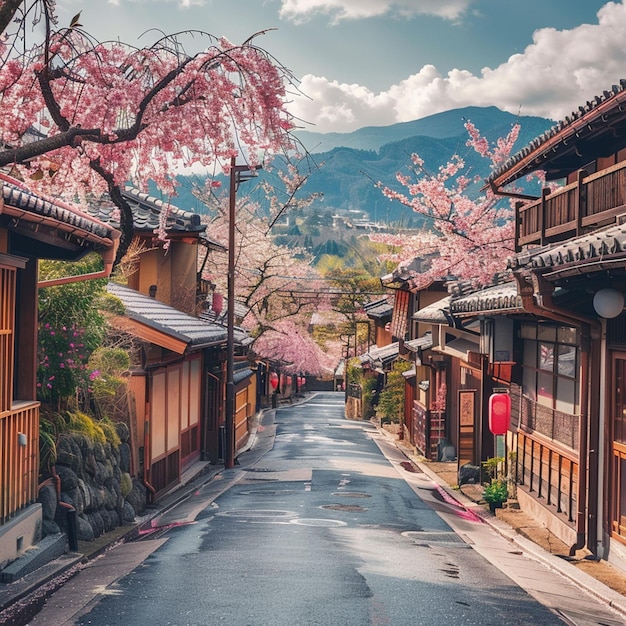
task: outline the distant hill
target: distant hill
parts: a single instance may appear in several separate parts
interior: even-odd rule
[[[303,189],[304,194],[320,193],[321,197],[312,208],[318,211],[342,211],[356,209],[367,211],[373,220],[395,221],[408,219],[408,209],[387,200],[375,186],[376,180],[390,186],[398,186],[395,177],[398,172],[408,172],[411,153],[418,153],[424,161],[424,167],[433,173],[455,153],[465,159],[469,175],[477,175],[484,179],[489,175],[489,163],[466,146],[468,136],[463,124],[469,119],[491,142],[506,135],[514,123],[519,122],[522,128],[514,151],[519,150],[555,123],[544,118],[525,116],[519,117],[492,107],[467,107],[437,114],[419,120],[382,127],[366,127],[350,133],[316,133],[301,131],[296,133],[319,167],[310,177]],[[179,197],[172,202],[183,209],[203,212],[203,207],[191,192],[192,184],[198,181],[182,177]],[[261,175],[271,181],[277,175],[262,171]],[[240,193],[246,193],[246,188],[242,187]]]
[[[465,135],[464,122],[469,119],[484,135],[495,129],[501,130],[502,125],[510,125],[517,120],[523,121],[525,126],[533,120],[537,121],[544,130],[554,124],[542,118],[524,117],[519,118],[494,107],[466,107],[447,111],[413,121],[378,127],[366,127],[347,133],[320,133],[302,130],[295,133],[307,150],[314,154],[327,152],[340,147],[361,150],[378,150],[386,144],[396,142],[411,137],[422,136],[438,139],[450,138]]]

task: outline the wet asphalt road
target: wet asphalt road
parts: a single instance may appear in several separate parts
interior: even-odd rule
[[[541,604],[486,559],[482,554],[496,549],[495,533],[477,518],[449,500],[426,476],[411,471],[404,458],[372,424],[344,420],[344,394],[323,393],[300,405],[285,407],[264,416],[254,449],[242,456],[238,467],[223,472],[160,520],[169,530],[120,547],[80,574],[52,597],[32,624],[149,625],[199,625],[230,624],[255,626],[336,625],[467,625],[564,624],[555,613]],[[508,555],[506,545],[497,548],[501,559],[516,558],[515,570],[525,565],[520,554]],[[576,611],[563,600],[563,612]],[[580,620],[576,623],[612,623]]]

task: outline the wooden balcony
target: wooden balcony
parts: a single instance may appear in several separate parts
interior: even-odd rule
[[[546,189],[541,199],[518,207],[516,225],[516,250],[519,251],[527,245],[544,245],[580,236],[616,221],[616,217],[626,212],[626,162],[622,162],[609,168],[587,176],[580,170],[577,181],[551,193]]]
[[[14,402],[10,411],[0,413],[0,525],[5,523],[18,512],[36,501],[38,494],[39,460],[39,402]]]

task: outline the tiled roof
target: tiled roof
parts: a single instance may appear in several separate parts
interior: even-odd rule
[[[253,375],[253,371],[247,363],[234,363],[233,382],[236,384],[249,378]]]
[[[545,169],[553,171],[549,179],[560,178],[568,170],[573,171],[585,165],[591,159],[586,149],[579,149],[588,143],[592,151],[594,145],[602,144],[603,154],[609,154],[615,152],[624,145],[623,127],[626,123],[626,118],[622,112],[626,98],[626,80],[622,79],[618,85],[613,85],[610,91],[606,91],[587,102],[544,133],[535,138],[526,146],[511,157],[488,177],[487,182],[499,188],[533,171]],[[591,154],[597,154],[597,148]]]
[[[474,314],[481,313],[496,312],[509,313],[522,310],[522,299],[518,292],[516,282],[512,281],[510,282],[496,285],[484,288],[458,298],[451,300],[449,308],[450,312],[454,315]]]
[[[415,257],[408,263],[401,263],[390,273],[380,278],[381,284],[386,287],[391,288],[399,288],[404,285],[413,286],[413,282],[416,277],[428,271],[430,267],[435,253],[424,257]],[[430,277],[426,283],[420,286],[422,289],[427,287],[436,280]]]
[[[469,280],[452,280],[447,283],[448,291],[453,298],[454,299],[474,293],[478,290],[475,281]],[[494,275],[489,286],[496,286],[510,282],[513,278],[511,272],[507,270]]]
[[[421,349],[423,350],[432,347],[433,343],[432,337],[432,333],[429,332],[424,334],[422,337],[404,342],[405,347],[413,352],[416,352]]]
[[[199,242],[207,248],[211,250],[215,250],[223,252],[227,252],[227,247],[216,240],[211,238],[204,233],[199,236]]]
[[[391,318],[393,311],[393,297],[390,298],[386,297],[375,301],[374,302],[366,303],[363,308],[368,317],[376,319],[385,318]]]
[[[525,251],[508,260],[509,267],[514,270],[525,267],[530,269],[541,270],[544,275],[552,270],[560,276],[581,274],[609,269],[626,267],[626,224],[618,224],[560,243]]]
[[[369,363],[375,366],[381,367],[390,364],[399,354],[399,343],[396,342],[382,347],[372,346],[369,351],[359,357],[361,364]]]
[[[222,324],[225,322],[228,312],[228,299],[223,296],[222,303],[222,309],[218,316],[212,309],[203,311],[198,315],[207,321],[213,321]],[[242,319],[248,314],[250,309],[243,303],[239,301],[235,301],[234,312],[235,318]]]
[[[122,300],[126,310],[126,316],[153,328],[166,335],[187,343],[189,347],[204,347],[225,342],[227,337],[227,332],[225,327],[207,322],[180,311],[159,301],[129,288],[110,282],[107,287],[108,291]]]
[[[451,296],[447,296],[427,306],[420,309],[413,314],[412,320],[436,324],[448,324],[448,319],[443,311],[448,311],[450,306]]]
[[[3,176],[1,182],[3,190],[3,198],[6,205],[34,214],[49,218],[105,239],[111,239],[114,229],[108,225],[88,214],[63,203],[44,199],[33,193],[17,181],[12,183]]]
[[[516,283],[509,274],[508,282],[500,282],[501,277],[497,277],[497,284],[479,289],[470,290],[469,283],[458,284],[451,288],[451,295],[417,311],[413,316],[413,320],[438,324],[447,324],[452,320],[451,316],[458,317],[469,317],[476,314],[487,313],[508,313],[519,312],[523,310],[521,297],[518,292]]]
[[[169,210],[166,223],[167,232],[186,233],[201,233],[205,231],[206,227],[201,221],[200,215],[194,212],[182,210],[173,204],[169,204],[157,198],[142,192],[128,185],[122,193],[132,210],[134,227],[135,231],[153,232],[159,228],[160,215],[163,210]],[[117,208],[110,202],[96,203],[89,207],[89,212],[95,217],[118,228],[119,228],[119,220],[114,217],[117,213]]]
[[[211,324],[216,325],[227,330],[227,300],[224,299],[225,310],[217,317],[213,311],[203,311],[198,314],[199,319]],[[245,346],[252,344],[254,340],[242,327],[235,326],[233,330],[235,344]],[[242,303],[236,303],[235,310],[236,317],[244,317],[248,310]]]

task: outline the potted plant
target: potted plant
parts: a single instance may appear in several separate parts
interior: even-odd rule
[[[497,478],[492,480],[489,484],[485,485],[483,492],[483,499],[489,504],[490,512],[495,512],[495,508],[502,508],[502,504],[508,499],[508,487],[505,480]]]

